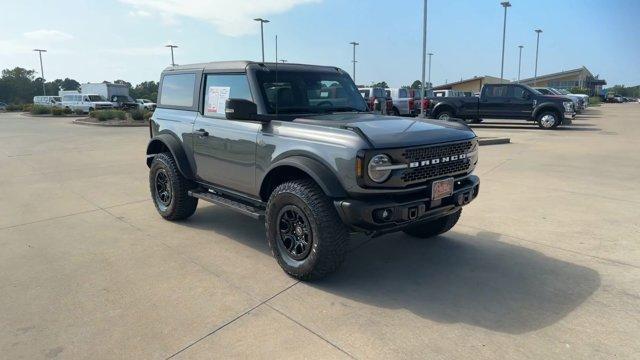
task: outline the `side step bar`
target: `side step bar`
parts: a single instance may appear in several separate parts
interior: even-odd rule
[[[251,206],[241,202],[239,202],[228,197],[202,189],[198,190],[190,190],[187,195],[222,206],[259,220],[264,220],[265,213],[263,209]]]

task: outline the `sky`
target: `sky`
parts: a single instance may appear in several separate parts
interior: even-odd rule
[[[20,66],[40,72],[39,59],[33,48],[47,49],[43,56],[45,78],[49,80],[68,77],[84,82],[123,79],[134,84],[149,80],[158,81],[160,73],[171,61],[168,43],[176,44],[175,59],[177,64],[229,60],[260,60],[260,26],[252,18],[261,17],[271,20],[265,27],[265,56],[267,61],[275,60],[275,36],[278,35],[278,56],[290,62],[338,66],[352,74],[352,41],[358,41],[356,79],[357,84],[385,81],[392,87],[407,85],[421,77],[423,0],[244,0],[112,0],[18,1],[2,0],[0,19],[0,69]],[[516,80],[518,68],[518,45],[523,45],[521,78],[533,77],[534,71],[536,39],[535,28],[541,29],[538,69],[539,75],[586,66],[592,73],[607,81],[609,87],[618,84],[633,86],[640,83],[640,0],[512,0],[507,16],[504,74],[506,79]],[[481,75],[500,76],[503,17],[504,12],[499,0],[428,0],[427,52],[432,52],[431,81],[435,85]]]

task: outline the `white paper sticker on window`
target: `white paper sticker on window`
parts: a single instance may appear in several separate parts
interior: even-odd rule
[[[226,101],[229,97],[230,91],[230,87],[209,86],[208,91],[208,98],[207,105],[205,111],[205,115],[221,114],[225,114],[225,107]]]

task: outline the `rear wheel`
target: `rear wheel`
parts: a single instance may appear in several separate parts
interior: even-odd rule
[[[411,225],[403,230],[406,234],[420,238],[430,238],[445,233],[455,226],[460,217],[462,209],[461,209],[453,213],[438,219],[419,223]]]
[[[555,128],[561,123],[560,117],[557,112],[552,111],[548,111],[544,110],[546,111],[541,111],[538,115],[536,119],[539,127],[543,129],[550,129]]]
[[[336,270],[344,260],[349,233],[330,201],[323,192],[311,179],[301,179],[286,182],[276,187],[269,199],[266,211],[266,232],[269,245],[274,256],[283,270],[293,277],[303,280],[318,279]]]
[[[447,121],[452,118],[452,114],[451,111],[447,110],[445,110],[438,113],[437,118],[438,120]]]
[[[188,195],[188,191],[194,187],[194,183],[183,177],[179,170],[175,161],[170,153],[160,153],[155,156],[151,164],[149,177],[150,189],[151,195],[157,210],[162,217],[168,220],[179,220],[187,218],[195,212],[198,203],[198,199]]]
[[[400,112],[399,111],[395,106],[392,110],[393,115],[396,116],[400,116]]]

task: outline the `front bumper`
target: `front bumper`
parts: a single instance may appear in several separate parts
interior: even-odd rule
[[[474,175],[469,176],[455,181],[452,195],[443,199],[432,201],[428,189],[425,197],[401,201],[387,197],[374,200],[348,199],[335,200],[334,204],[343,222],[354,230],[370,233],[375,236],[397,231],[416,222],[432,220],[451,214],[475,199],[479,192],[480,179]],[[381,213],[386,210],[393,214],[386,220],[382,220]]]

